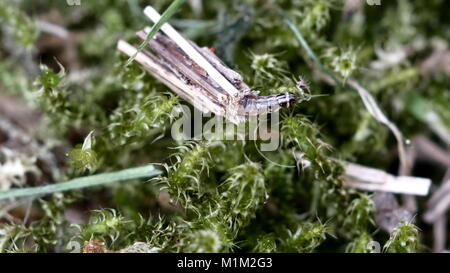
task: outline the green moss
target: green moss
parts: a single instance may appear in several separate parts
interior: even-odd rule
[[[386,252],[420,252],[420,237],[428,244],[431,235],[410,223],[402,223],[390,235],[378,229],[372,217],[376,211],[370,195],[344,187],[342,159],[391,171],[398,165],[396,142],[389,130],[368,112],[358,93],[345,84],[353,80],[365,87],[389,119],[410,139],[416,135],[427,136],[438,144],[446,143],[450,125],[448,70],[438,65],[433,66],[433,72],[425,71],[422,64],[441,41],[450,41],[448,12],[443,0],[433,0],[426,4],[403,0],[372,6],[349,7],[342,1],[325,1],[259,0],[203,1],[203,10],[194,10],[186,1],[168,21],[202,46],[215,47],[220,58],[242,74],[247,84],[264,95],[289,92],[297,94],[299,103],[280,112],[280,147],[269,155],[273,162],[266,160],[255,148],[261,141],[215,140],[181,141],[170,138],[171,126],[180,113],[182,100],[135,62],[128,65],[127,58],[116,50],[116,41],[122,39],[138,44],[134,33],[150,24],[142,13],[143,1],[84,1],[81,6],[67,6],[64,1],[9,1],[0,7],[0,89],[1,103],[15,97],[35,111],[33,122],[23,122],[21,112],[2,113],[0,120],[10,119],[38,143],[39,152],[27,154],[30,158],[50,154],[55,165],[48,166],[38,161],[45,181],[34,181],[26,187],[53,182],[50,173],[55,170],[65,180],[91,174],[131,168],[151,163],[162,166],[166,173],[149,181],[136,180],[85,191],[38,198],[31,206],[33,214],[26,224],[14,223],[0,224],[0,250],[6,252],[64,252],[70,242],[82,243],[96,239],[102,241],[109,250],[132,249],[139,243],[144,251],[161,252],[371,252],[376,239]],[[39,31],[39,22],[47,20],[69,31],[70,40],[55,38],[53,34]],[[437,177],[444,171],[435,165],[419,169],[428,177]],[[71,229],[66,213],[87,216]],[[155,7],[162,13],[173,1],[155,1]],[[420,198],[418,215],[422,213],[426,200]],[[0,210],[18,200],[0,202]],[[34,76],[30,61],[41,70]],[[0,141],[12,141],[3,135],[0,130]],[[382,63],[382,68],[376,69],[374,65]],[[6,177],[0,173],[0,183]],[[407,52],[403,57],[397,52]]]

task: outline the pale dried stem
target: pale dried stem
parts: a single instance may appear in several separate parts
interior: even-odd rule
[[[219,85],[224,90],[233,98],[239,98],[241,92],[236,88],[219,72],[215,68],[179,33],[169,24],[165,23],[160,29],[179,46],[192,60],[206,71]],[[145,15],[149,18],[155,23],[159,21],[161,17],[159,13],[151,6],[147,6],[144,11]]]
[[[404,194],[427,196],[431,183],[430,179],[408,176],[395,176],[381,170],[352,163],[345,163],[345,167],[344,180],[346,185],[362,190],[373,191],[379,191]]]
[[[433,224],[433,237],[434,235],[433,242],[433,252],[438,253],[440,253],[444,251],[446,244],[447,238],[446,234],[447,232],[447,227],[446,229],[447,223],[447,219],[446,215],[443,215],[437,219]]]
[[[70,33],[68,30],[61,26],[45,21],[41,20],[37,20],[36,23],[37,28],[42,32],[53,35],[60,38],[65,40],[69,39]]]

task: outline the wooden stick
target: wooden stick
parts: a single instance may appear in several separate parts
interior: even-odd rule
[[[426,178],[413,177],[409,176],[395,176],[381,170],[375,169],[352,163],[345,163],[345,169],[344,180],[346,185],[352,187],[362,190],[373,191],[380,191],[404,194],[419,195],[423,196],[428,194],[431,183],[431,180]]]
[[[198,52],[188,41],[169,24],[165,23],[160,29],[179,46],[185,53],[208,73],[232,98],[239,98],[240,92]],[[155,23],[159,21],[161,17],[159,13],[151,6],[147,6],[144,11],[145,15]]]
[[[207,100],[207,97],[194,95],[199,93],[193,86],[189,86],[182,81],[179,76],[170,71],[157,62],[157,60],[152,58],[150,54],[145,54],[145,52],[139,52],[136,56],[135,60],[138,62],[155,77],[178,94],[184,99],[188,101],[201,111],[206,113],[207,112],[212,111],[219,115],[225,115],[225,110],[212,102]],[[135,47],[122,40],[118,42],[117,48],[128,56],[133,56],[138,51]],[[191,92],[186,92],[188,88]]]

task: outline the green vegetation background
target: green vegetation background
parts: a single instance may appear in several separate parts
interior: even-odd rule
[[[247,84],[267,95],[294,90],[299,75],[308,80],[311,91],[303,93],[300,105],[282,111],[281,128],[284,146],[270,155],[273,160],[288,165],[299,165],[292,153],[299,150],[311,166],[303,168],[284,168],[270,163],[256,152],[252,141],[216,141],[176,142],[170,138],[170,127],[175,117],[172,111],[182,100],[134,63],[126,67],[127,58],[115,50],[118,39],[136,41],[135,32],[150,24],[141,11],[149,3],[162,13],[170,4],[170,0],[148,1],[82,1],[80,6],[70,6],[64,1],[8,1],[0,6],[1,37],[0,54],[0,95],[15,97],[40,114],[29,133],[44,150],[61,158],[55,169],[39,176],[35,184],[55,183],[86,175],[124,169],[151,163],[160,163],[166,173],[149,181],[137,180],[43,197],[30,202],[33,213],[25,221],[4,219],[0,226],[0,252],[67,252],[74,241],[110,251],[175,252],[368,252],[367,244],[373,240],[379,241],[384,251],[397,252],[428,251],[431,244],[430,228],[417,217],[416,225],[404,222],[390,234],[379,229],[373,219],[375,205],[368,194],[344,187],[342,179],[343,167],[329,158],[337,158],[397,173],[398,161],[396,141],[388,129],[368,113],[357,92],[345,85],[333,85],[318,76],[317,69],[286,22],[288,17],[301,33],[326,69],[345,83],[349,79],[357,79],[374,96],[380,107],[409,140],[421,134],[427,136],[440,145],[444,145],[427,118],[428,112],[437,115],[443,126],[449,130],[450,121],[448,69],[425,71],[422,64],[438,45],[450,41],[449,1],[381,1],[381,5],[368,5],[365,1],[259,0],[202,1],[202,9],[196,9],[186,1],[171,20],[171,24],[200,45],[213,47],[224,61],[243,75]],[[42,21],[52,22],[70,31],[67,38],[56,38],[42,30]],[[443,171],[432,164],[426,168],[417,168],[416,174],[440,181]],[[20,161],[29,171],[39,167],[36,153]],[[426,199],[418,199],[420,215]],[[16,204],[19,200],[8,200],[0,205]],[[404,53],[406,57],[397,61],[393,60]],[[353,8],[350,3],[361,2]]]

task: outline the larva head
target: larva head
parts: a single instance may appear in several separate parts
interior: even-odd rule
[[[310,89],[309,84],[307,80],[301,76],[300,75],[298,82],[297,80],[296,86],[297,90],[301,93],[310,93]]]

